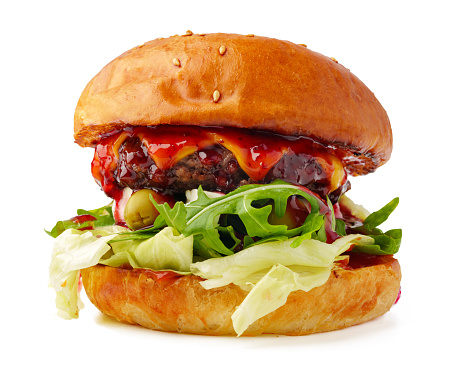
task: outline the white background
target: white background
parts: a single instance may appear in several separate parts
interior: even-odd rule
[[[452,372],[454,327],[453,240],[453,157],[455,89],[454,68],[454,23],[449,1],[310,1],[280,2],[216,1],[172,1],[105,1],[15,1],[1,6],[0,36],[1,40],[1,212],[1,333],[0,376],[19,376],[44,374],[48,377],[67,376],[154,376],[165,374],[195,377],[218,376],[283,376],[292,373],[302,376],[399,376],[420,373],[438,377],[449,376]],[[380,319],[342,331],[303,337],[268,336],[255,338],[209,337],[161,333],[117,323],[98,313],[87,300],[79,320],[65,321],[55,316],[54,293],[48,287],[47,273],[53,241],[42,231],[52,227],[57,220],[72,217],[77,208],[96,208],[108,202],[91,178],[90,165],[93,151],[75,146],[72,137],[72,117],[77,100],[86,83],[108,62],[128,49],[152,39],[184,33],[189,29],[196,33],[222,32],[251,33],[307,44],[309,48],[335,58],[369,86],[388,112],[394,132],[394,149],[391,160],[372,175],[353,179],[350,197],[374,211],[397,195],[401,204],[384,228],[403,227],[404,239],[398,256],[403,272],[401,301]]]

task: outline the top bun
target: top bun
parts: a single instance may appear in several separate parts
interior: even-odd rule
[[[346,169],[353,175],[372,172],[390,158],[392,147],[392,132],[387,114],[372,92],[352,73],[334,60],[291,42],[249,35],[221,34],[196,35],[189,32],[185,35],[153,40],[126,52],[108,64],[88,83],[78,102],[74,119],[75,141],[82,146],[94,146],[103,135],[130,126],[183,125],[238,127],[270,131],[286,135],[309,136],[341,150]]]

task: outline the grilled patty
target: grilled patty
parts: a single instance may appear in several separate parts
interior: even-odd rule
[[[146,148],[138,138],[134,137],[125,141],[120,148],[117,168],[115,174],[117,182],[122,186],[127,186],[134,190],[143,188],[158,189],[167,193],[182,193],[189,189],[193,189],[202,186],[203,190],[212,191],[230,192],[240,186],[253,182],[241,168],[232,152],[218,144],[198,151],[181,159],[171,169],[161,170],[150,157]],[[322,168],[316,160],[305,154],[296,154],[292,153],[284,155],[278,163],[272,167],[262,183],[268,183],[278,179],[294,184],[305,186],[324,198],[327,194],[335,202],[341,194],[349,188],[349,181],[344,185],[329,195],[328,190],[329,181]]]

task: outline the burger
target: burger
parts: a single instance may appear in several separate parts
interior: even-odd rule
[[[364,175],[375,171],[391,157],[392,132],[386,112],[370,90],[360,80],[338,62],[295,43],[251,35],[219,34],[194,34],[190,31],[183,35],[157,39],[131,49],[109,63],[86,86],[78,102],[74,119],[74,139],[79,146],[95,148],[90,172],[111,203],[94,210],[79,209],[74,217],[57,223],[48,233],[55,238],[50,267],[50,285],[56,290],[58,314],[66,319],[77,318],[83,305],[79,294],[83,285],[90,301],[103,313],[119,321],[164,331],[212,335],[306,334],[335,330],[366,322],[387,312],[400,296],[400,265],[393,255],[399,250],[402,232],[398,228],[384,232],[378,228],[398,205],[398,197],[373,214],[347,197],[350,186],[349,176]]]

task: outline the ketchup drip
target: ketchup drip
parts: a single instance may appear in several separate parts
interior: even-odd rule
[[[122,188],[117,182],[114,174],[117,166],[118,156],[118,145],[126,138],[122,133],[117,133],[111,136],[103,138],[97,145],[95,149],[95,155],[91,165],[92,174],[96,181],[107,195],[117,201],[121,200],[122,192]]]
[[[153,175],[159,182],[161,176],[166,183],[167,172],[171,169],[183,158],[197,152],[200,159],[204,159],[210,164],[216,164],[218,158],[215,147],[221,146],[231,151],[240,167],[253,182],[263,183],[273,181],[273,177],[294,177],[290,181],[300,185],[314,182],[322,188],[321,192],[325,196],[347,182],[346,173],[338,157],[328,151],[325,146],[307,137],[284,136],[273,133],[234,128],[183,126],[165,126],[151,127],[129,127],[119,132],[104,138],[97,144],[92,166],[92,174],[107,195],[118,201],[126,182],[132,182],[137,179],[135,171],[117,172],[118,167],[119,149],[123,142],[132,138],[137,140],[130,149],[127,156],[130,164],[137,166]],[[125,182],[120,183],[118,177],[123,177]]]
[[[181,277],[182,277],[182,275],[176,272],[172,271],[155,271],[149,270],[148,269],[147,274],[153,277],[155,281],[160,282],[171,282],[176,280]]]
[[[370,255],[362,253],[354,252],[347,252],[343,255],[349,256],[349,259],[347,265],[343,266],[344,269],[349,270],[353,270],[376,265],[380,265],[385,263],[390,260],[390,256],[374,255]]]

